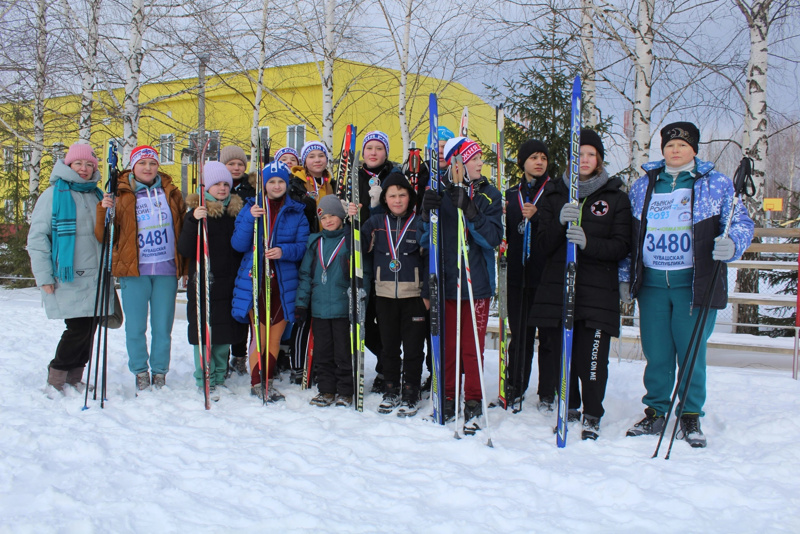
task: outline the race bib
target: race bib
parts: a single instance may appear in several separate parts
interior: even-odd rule
[[[175,254],[174,232],[172,230],[171,212],[163,190],[159,189],[154,199],[146,195],[137,198],[136,209],[138,232],[139,264],[150,264],[174,260]]]
[[[646,267],[662,270],[676,270],[689,268],[693,266],[693,258],[691,189],[680,189],[671,193],[653,194],[647,213],[647,225],[643,249],[643,262]]]

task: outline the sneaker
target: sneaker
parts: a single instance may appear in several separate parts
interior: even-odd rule
[[[480,418],[482,414],[482,405],[480,400],[469,400],[465,402],[464,413],[464,425],[463,430],[465,435],[472,435],[481,430],[480,423]]]
[[[628,430],[626,434],[627,437],[634,437],[644,435],[655,435],[659,434],[663,431],[665,423],[665,419],[663,415],[657,415],[654,409],[650,408],[645,408],[645,417]]]
[[[340,395],[336,394],[335,407],[344,407],[348,408],[352,406],[353,399],[353,395]]]
[[[406,384],[403,389],[402,400],[399,408],[397,412],[397,417],[410,417],[415,415],[418,411],[419,392],[409,384]]]
[[[537,404],[537,408],[539,412],[549,414],[555,411],[555,396],[548,396],[544,397],[540,396]]]
[[[581,436],[582,440],[597,440],[599,436],[599,425],[600,419],[596,417],[585,414],[584,413],[582,427],[582,432]]]
[[[321,407],[327,407],[332,405],[335,401],[336,396],[332,393],[321,393],[321,392],[311,399],[310,404],[314,406]]]
[[[136,375],[136,392],[149,390],[151,384],[150,375],[148,371],[144,371]]]
[[[378,374],[375,378],[372,385],[371,390],[372,393],[384,393],[386,390],[386,385],[383,374]]]
[[[393,412],[395,408],[399,406],[401,402],[401,399],[399,389],[390,383],[386,383],[386,389],[381,402],[378,407],[377,412],[383,414],[389,414]]]
[[[165,386],[165,374],[157,373],[159,374],[153,374],[152,379],[152,384],[155,389],[159,390]]]
[[[682,414],[680,421],[680,429],[676,437],[679,439],[683,439],[693,448],[705,448],[707,445],[707,440],[701,429],[699,417],[699,414]]]
[[[455,417],[455,400],[450,398],[446,398],[444,404],[444,421],[447,422],[453,421]]]
[[[248,374],[247,356],[234,356],[231,360],[231,367],[239,376],[243,376]]]

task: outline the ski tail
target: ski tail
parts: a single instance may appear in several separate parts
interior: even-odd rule
[[[337,182],[335,192],[338,198],[345,199],[347,195],[347,185],[350,178],[350,171],[351,159],[352,133],[353,125],[347,124],[343,140],[336,177]]]
[[[443,362],[444,318],[442,302],[440,263],[441,245],[441,236],[439,224],[439,210],[432,210],[430,214],[429,241],[429,274],[430,322],[432,375],[431,386],[431,399],[433,407],[433,418],[436,423],[444,426],[444,385]],[[439,174],[438,105],[436,94],[431,92],[429,99],[430,144],[429,153],[430,188],[439,192]]]
[[[562,336],[561,365],[558,410],[557,429],[557,447],[566,447],[569,397],[570,369],[571,365],[575,302],[575,286],[577,266],[577,248],[575,244],[568,242],[566,256],[564,302],[562,320]],[[574,80],[572,96],[569,170],[569,202],[578,205],[578,183],[581,119],[581,82],[579,74]],[[573,226],[570,222],[568,227]]]

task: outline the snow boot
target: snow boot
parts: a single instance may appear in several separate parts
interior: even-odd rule
[[[138,397],[138,392],[150,390],[151,381],[149,371],[145,371],[135,375],[136,385],[136,393]]]
[[[352,407],[353,397],[352,395],[341,395],[337,394],[335,404],[336,407],[345,407],[347,408]]]
[[[431,392],[432,386],[432,374],[429,374],[424,383],[422,383],[420,390],[423,392]]]
[[[158,390],[162,389],[165,385],[165,374],[157,373],[158,374],[153,374],[152,379],[152,384],[154,389]]]
[[[574,425],[574,423],[579,423],[581,420],[581,414],[580,410],[576,409],[569,409],[567,416],[567,422],[568,428],[572,428]],[[553,432],[555,435],[558,431],[558,424],[553,428]]]
[[[323,393],[321,392],[311,399],[310,404],[314,406],[321,407],[327,407],[332,405],[335,401],[335,394],[331,393]]]
[[[410,384],[405,384],[403,389],[402,398],[397,414],[398,417],[410,417],[415,415],[418,411],[419,391]]]
[[[85,385],[82,381],[82,378],[85,370],[84,366],[72,369],[67,372],[66,383],[82,392]]]
[[[267,402],[276,402],[285,401],[285,397],[274,385],[274,379],[268,379]]]
[[[446,398],[444,403],[444,407],[443,414],[445,422],[450,422],[454,420],[455,416],[455,400],[450,398]]]
[[[303,371],[304,370],[301,369],[297,370],[291,370],[290,372],[289,383],[295,385],[302,385]]]
[[[683,439],[693,448],[705,448],[707,445],[707,440],[701,429],[699,417],[699,414],[682,414],[680,421],[680,429],[676,437],[679,439]]]
[[[584,414],[583,417],[582,430],[582,434],[581,436],[582,440],[597,440],[599,436],[599,426],[600,418],[595,417],[590,415]]]
[[[626,434],[627,437],[634,437],[644,435],[655,435],[659,434],[663,431],[665,423],[665,419],[663,415],[657,415],[654,409],[650,408],[644,409],[645,417],[628,430]]]
[[[537,408],[539,412],[547,414],[554,412],[555,400],[555,396],[540,396],[537,404]]]
[[[399,388],[395,387],[393,383],[387,383],[384,385],[386,386],[381,403],[379,405],[377,411],[381,414],[391,414],[397,406],[401,403],[401,400]]]
[[[48,373],[47,384],[53,387],[55,390],[63,393],[65,385],[67,381],[68,375],[68,371],[57,370],[52,368],[48,366]]]
[[[247,356],[234,356],[231,361],[231,367],[239,376],[243,376],[248,374]]]
[[[481,430],[480,422],[480,418],[482,414],[482,405],[480,400],[469,400],[465,402],[464,413],[464,424],[463,431],[465,435],[474,435],[477,431]]]
[[[372,385],[371,390],[372,393],[384,393],[386,390],[386,383],[383,374],[378,374],[375,378]]]

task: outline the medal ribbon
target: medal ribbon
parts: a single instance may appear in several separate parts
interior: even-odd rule
[[[530,232],[530,220],[525,218],[524,235],[524,253],[522,259],[523,265],[529,259],[531,251]],[[549,175],[544,181],[535,195],[532,204],[535,206],[543,193],[544,188],[549,180]],[[521,212],[524,204],[522,193],[523,184],[520,184],[518,191],[518,198]]]
[[[398,236],[396,244],[393,242],[390,227],[390,223],[388,215],[385,216],[385,225],[388,244],[389,246],[391,259],[396,260],[397,258],[399,247],[402,240],[415,217],[415,213],[413,213],[408,219]]]
[[[331,255],[327,263],[324,260],[322,246],[322,238],[318,242],[318,253],[320,264],[325,272],[326,271],[340,251],[344,243],[347,236],[344,236],[340,241]]]

